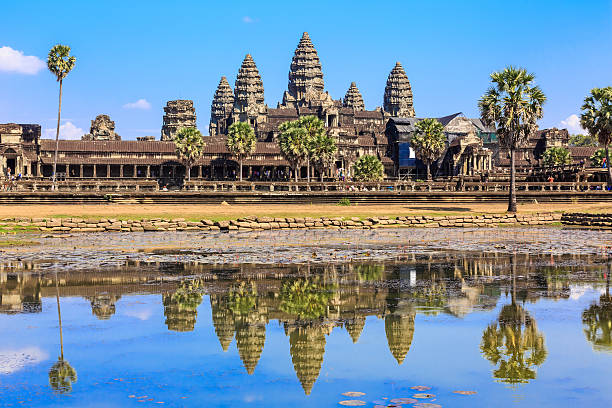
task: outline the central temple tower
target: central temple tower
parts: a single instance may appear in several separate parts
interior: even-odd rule
[[[322,69],[318,54],[307,32],[304,32],[296,49],[290,66],[288,90],[283,94],[283,106],[290,106],[297,107],[302,100],[309,99],[313,99],[312,96],[316,96],[324,92],[324,85]],[[307,98],[307,94],[312,97]]]

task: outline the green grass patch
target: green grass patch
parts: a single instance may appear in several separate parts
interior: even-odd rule
[[[39,245],[40,243],[35,241],[25,240],[0,240],[0,248],[5,247],[3,248],[10,247],[31,246]]]

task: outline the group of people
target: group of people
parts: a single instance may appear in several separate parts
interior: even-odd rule
[[[12,172],[11,167],[7,168],[5,176],[1,186],[1,190],[4,191],[9,191],[13,190],[16,185],[16,183],[22,179],[22,174],[20,173],[17,175],[12,174]]]

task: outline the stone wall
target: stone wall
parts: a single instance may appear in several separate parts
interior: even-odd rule
[[[581,226],[585,227],[600,228],[608,228],[612,229],[612,214],[604,214],[582,213],[564,213],[560,221],[565,225]]]
[[[363,220],[357,217],[345,218],[341,217],[299,218],[247,217],[226,221],[215,221],[204,219],[197,221],[188,221],[184,219],[153,219],[131,220],[105,219],[63,218],[7,218],[0,220],[0,226],[8,226],[35,227],[41,231],[55,232],[101,232],[105,231],[124,232],[163,231],[239,231],[297,229],[367,229],[409,227],[431,228],[440,227],[455,227],[459,228],[546,225],[559,222],[562,218],[561,213],[540,213],[536,214],[496,214],[445,216],[399,216],[395,218],[383,217],[369,217]]]

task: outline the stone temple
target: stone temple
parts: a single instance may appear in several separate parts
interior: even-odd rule
[[[209,131],[203,156],[191,169],[191,179],[238,179],[239,164],[226,148],[227,131],[233,122],[247,122],[252,126],[257,137],[256,152],[244,160],[244,177],[256,180],[287,180],[291,174],[289,164],[282,155],[276,141],[281,123],[304,116],[314,115],[323,121],[329,135],[336,139],[338,150],[336,161],[327,171],[327,176],[350,175],[351,165],[363,155],[375,155],[382,161],[387,177],[414,177],[425,172],[410,145],[416,123],[427,116],[416,116],[411,83],[403,66],[398,61],[392,66],[380,95],[382,106],[369,110],[354,78],[347,78],[345,96],[335,100],[325,89],[323,69],[318,53],[308,33],[303,33],[289,65],[287,88],[276,107],[269,107],[264,101],[264,82],[251,53],[245,56],[233,82],[223,75],[212,98]],[[134,140],[123,140],[115,131],[115,124],[108,115],[99,115],[92,121],[90,131],[79,140],[59,140],[58,173],[68,178],[138,178],[155,179],[164,184],[180,183],[185,173],[185,167],[178,161],[172,140],[179,128],[196,128],[196,109],[192,100],[172,100],[163,109],[161,141],[151,136],[138,137]],[[509,165],[507,150],[500,148],[494,129],[489,129],[478,119],[470,119],[459,113],[436,118],[443,124],[447,140],[447,149],[435,166],[434,176],[479,175],[494,171],[504,171]],[[51,177],[55,144],[53,139],[42,139],[40,125],[0,123],[0,169],[2,173],[21,174],[26,177]],[[567,145],[567,130],[542,130],[519,152],[517,166],[526,169],[536,167],[546,146]],[[587,148],[572,150],[574,161],[587,160],[593,152]],[[300,170],[300,177],[306,177],[306,167]]]

